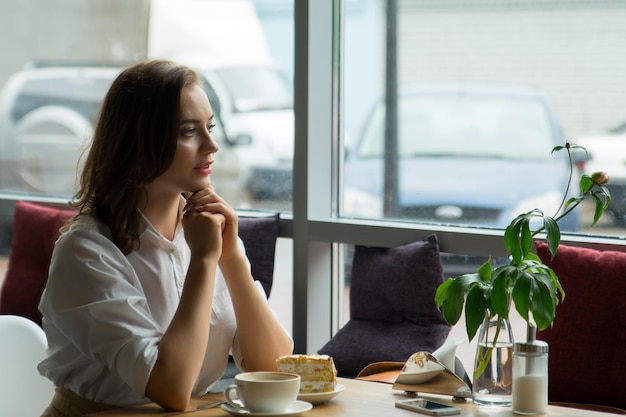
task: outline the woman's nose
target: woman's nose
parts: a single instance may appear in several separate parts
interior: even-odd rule
[[[219,150],[219,146],[213,137],[213,135],[209,132],[207,132],[206,137],[203,143],[202,147],[202,151],[206,153],[215,153]]]

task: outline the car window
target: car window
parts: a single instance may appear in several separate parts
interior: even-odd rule
[[[101,102],[112,81],[111,79],[89,78],[52,77],[43,79],[32,79],[25,83],[15,101],[11,113],[12,122],[18,122],[24,115],[37,108],[51,105],[67,107],[79,113],[95,124]]]
[[[287,78],[279,71],[269,68],[259,68],[245,67],[243,68],[232,68],[216,70],[215,72],[224,84],[233,100],[234,106],[234,111],[239,112],[267,110],[291,109],[293,105],[293,93]]]
[[[484,97],[434,96],[402,96],[399,101],[398,118],[399,157],[436,156],[486,157],[514,159],[521,158],[543,160],[550,158],[550,151],[555,146],[553,129],[543,103],[539,100],[523,99],[507,99]],[[376,157],[381,158],[384,153],[385,112],[382,103],[372,115],[358,151],[358,156],[364,158]],[[522,145],[525,151],[520,151]]]

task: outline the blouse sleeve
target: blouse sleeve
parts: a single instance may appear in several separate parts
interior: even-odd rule
[[[81,228],[70,233],[66,233],[58,240],[53,253],[48,283],[40,304],[40,309],[46,321],[83,355],[113,371],[137,392],[143,394],[151,371],[156,361],[158,345],[162,332],[152,318],[142,287],[133,269],[126,258],[106,236]]]

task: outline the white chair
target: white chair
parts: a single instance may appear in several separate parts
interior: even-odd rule
[[[37,372],[37,364],[45,357],[47,346],[47,340],[43,329],[29,319],[20,316],[8,315],[0,315],[0,416],[23,417],[39,417],[48,405],[54,393],[54,384]]]

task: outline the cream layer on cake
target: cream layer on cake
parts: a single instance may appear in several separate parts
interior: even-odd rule
[[[278,371],[283,372],[295,373],[301,376],[300,393],[313,393],[334,392],[336,384],[336,376],[337,372],[332,357],[327,355],[311,354],[305,355],[299,354],[280,357],[277,361],[278,365]]]

